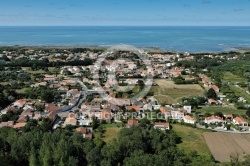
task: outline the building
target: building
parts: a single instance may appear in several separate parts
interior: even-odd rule
[[[75,113],[69,113],[67,118],[65,119],[64,126],[69,125],[76,125],[77,123],[77,121]]]
[[[244,118],[240,117],[237,117],[233,119],[233,123],[236,125],[237,125],[241,128],[247,128],[248,127],[248,123]]]
[[[221,117],[212,115],[213,116],[207,117],[206,117],[204,122],[207,124],[218,123],[222,122],[223,124],[224,121]]]
[[[92,139],[92,135],[93,129],[92,127],[79,127],[75,129],[76,131],[77,132],[82,134],[83,138],[87,138]]]
[[[192,110],[191,106],[184,106],[183,108],[187,113],[191,114]]]
[[[163,122],[156,122],[155,121],[154,126],[155,129],[166,130],[170,130],[170,126],[169,123]]]
[[[138,120],[134,119],[129,119],[127,125],[128,128],[131,128],[133,126],[139,126],[139,124]]]
[[[183,119],[185,123],[191,124],[195,124],[196,122],[193,117],[192,117],[188,115],[186,115],[186,117],[185,115]]]

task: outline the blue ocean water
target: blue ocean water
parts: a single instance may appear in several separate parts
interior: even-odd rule
[[[163,27],[123,26],[54,26],[50,27],[42,26],[16,26],[10,27],[4,26],[0,28],[0,45],[8,46],[13,45],[45,46],[65,46],[69,45],[84,46],[107,46],[119,44],[126,44],[138,47],[157,47],[166,50],[171,50],[193,52],[204,52],[202,51],[215,52],[231,50],[236,47],[250,47],[250,27],[174,27],[176,26]]]

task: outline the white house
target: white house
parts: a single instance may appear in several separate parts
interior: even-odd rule
[[[248,127],[248,123],[244,118],[240,117],[237,117],[233,119],[233,123],[237,125],[241,128],[247,128]]]
[[[169,123],[163,122],[156,122],[155,121],[154,126],[155,129],[166,130],[170,130],[170,126]]]
[[[213,116],[207,117],[206,117],[204,122],[207,124],[215,123],[224,122],[224,120],[220,117],[212,115]]]
[[[183,119],[185,123],[191,124],[195,124],[195,122],[194,118],[188,115],[186,115],[186,117],[185,115]]]
[[[191,106],[184,106],[183,108],[186,112],[187,110],[187,113],[191,113],[192,109]]]
[[[184,112],[182,111],[171,111],[172,120],[173,119],[179,119],[180,120],[184,118]]]

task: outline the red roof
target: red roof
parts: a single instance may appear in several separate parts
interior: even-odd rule
[[[138,120],[134,119],[129,119],[128,122],[128,124],[126,125],[131,126],[139,126],[139,124]]]

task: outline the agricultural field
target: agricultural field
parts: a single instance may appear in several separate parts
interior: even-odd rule
[[[240,159],[243,159],[245,155],[250,155],[250,134],[237,134],[233,133],[213,132],[205,132],[204,134],[205,140],[214,157],[216,161],[223,162],[229,162],[230,160],[230,156],[234,156],[237,154],[239,154]]]
[[[233,106],[231,107],[215,106],[211,106],[207,107],[202,107],[201,109],[197,110],[197,111],[205,113],[210,113],[212,114],[216,112],[222,112],[224,114],[232,114],[245,115],[246,111],[247,110],[238,110],[234,107]]]
[[[178,144],[178,148],[182,149],[183,150],[188,153],[189,152],[196,150],[198,154],[199,155],[206,157],[211,157],[211,153],[205,141],[203,134],[205,132],[207,132],[207,130],[203,129],[193,128],[191,127],[178,124],[171,124],[173,128],[171,129],[176,132],[178,136],[180,136],[182,140],[182,144]]]
[[[230,72],[224,72],[224,75],[222,79],[224,82],[233,82],[231,83],[239,82],[243,82],[248,81],[246,79],[239,76],[235,75]]]
[[[246,91],[246,90],[240,87],[233,85],[231,85],[229,86],[231,90],[235,92],[236,95],[246,98],[244,99],[247,100],[250,104],[250,96]]]
[[[155,81],[153,82],[159,86],[153,86],[151,89],[151,91],[155,93],[153,94],[160,104],[172,104],[178,102],[181,98],[186,97],[193,96],[204,95],[204,91],[201,87],[200,85],[194,84],[178,85],[174,84],[174,82],[170,80],[160,79],[153,80]]]

